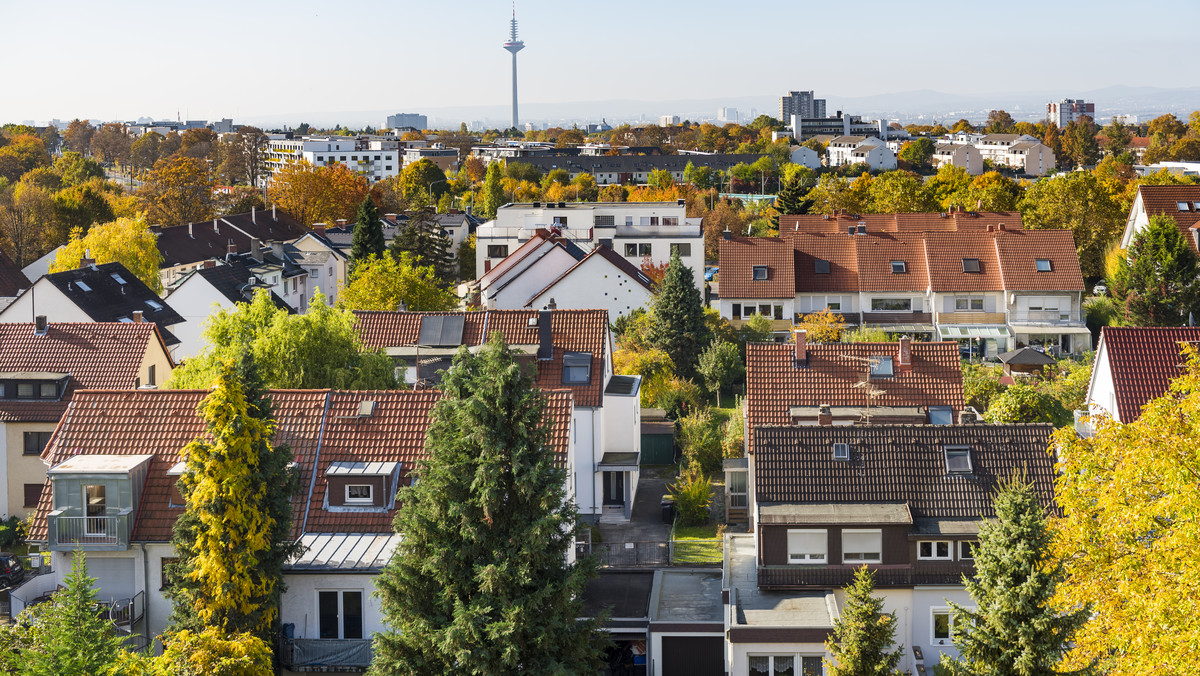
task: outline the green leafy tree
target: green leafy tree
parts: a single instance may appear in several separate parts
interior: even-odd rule
[[[1113,117],[1112,122],[1109,126],[1104,129],[1104,134],[1107,139],[1106,149],[1110,155],[1118,156],[1124,153],[1132,141],[1133,135],[1129,128],[1122,124],[1118,118]]]
[[[893,645],[897,621],[894,615],[883,612],[884,599],[874,596],[874,573],[863,565],[856,571],[852,584],[845,589],[846,597],[839,618],[835,620],[833,632],[825,647],[834,658],[826,661],[829,676],[901,676],[897,666],[903,655],[903,646],[898,646],[896,650],[890,650]]]
[[[868,191],[869,211],[875,213],[916,213],[937,211],[938,206],[933,194],[919,177],[907,171],[897,170],[884,173],[872,180]]]
[[[369,196],[363,200],[358,209],[356,222],[353,231],[350,258],[350,262],[352,266],[371,256],[382,256],[385,251],[386,247],[379,211]]]
[[[480,215],[484,218],[495,218],[497,209],[505,204],[505,196],[502,184],[503,176],[503,169],[499,162],[493,162],[488,165],[479,202],[480,206]]]
[[[1095,279],[1102,275],[1104,253],[1110,242],[1118,237],[1124,228],[1126,211],[1113,195],[1092,172],[1071,172],[1050,180],[1039,180],[1027,190],[1019,205],[1025,227],[1032,229],[1071,229],[1084,278]]]
[[[1001,134],[1012,133],[1015,126],[1015,122],[1011,115],[1003,110],[990,110],[988,115],[984,133],[991,134]]]
[[[72,270],[78,267],[86,252],[99,264],[119,262],[135,276],[158,294],[162,289],[159,271],[163,257],[158,247],[156,234],[150,231],[144,219],[140,218],[120,218],[112,222],[94,226],[85,235],[77,228],[72,234],[72,239],[60,248],[49,269],[51,273]]]
[[[1023,423],[1046,422],[1059,426],[1070,425],[1073,421],[1073,416],[1054,395],[1041,385],[1018,381],[992,398],[984,415],[985,420],[992,423]]]
[[[404,252],[399,259],[389,254],[379,257],[371,256],[356,265],[347,284],[338,295],[338,307],[353,310],[394,311],[401,309],[409,311],[442,311],[454,309],[458,301],[457,296],[442,288],[432,267],[415,265],[410,253]]]
[[[240,359],[242,352],[248,350],[266,387],[278,389],[391,389],[397,387],[391,358],[381,352],[364,350],[355,331],[353,314],[348,310],[330,308],[318,290],[305,314],[290,314],[273,303],[267,290],[259,289],[249,303],[240,303],[233,309],[219,311],[210,317],[203,334],[207,344],[201,352],[173,371],[169,386],[176,389],[209,389],[228,361]]]
[[[720,471],[721,467],[723,441],[719,424],[708,408],[695,408],[689,413],[678,418],[678,442],[687,467],[696,472],[704,474]]]
[[[64,186],[71,186],[84,184],[92,179],[102,179],[106,176],[103,167],[100,163],[83,156],[80,152],[67,151],[57,158],[52,167],[54,171],[60,175]]]
[[[176,582],[167,592],[174,605],[170,623],[175,630],[213,628],[225,635],[249,633],[268,640],[279,618],[279,601],[284,588],[282,566],[299,548],[291,538],[292,518],[291,498],[298,488],[298,477],[287,467],[294,457],[288,447],[270,445],[276,426],[271,404],[253,361],[244,352],[240,359],[223,362],[211,393],[201,403],[200,414],[206,422],[207,436],[192,441],[181,453],[186,466],[178,484],[187,509],[175,522],[171,543],[179,558],[173,571]]]
[[[426,444],[427,458],[417,464],[420,481],[399,491],[404,508],[397,513],[394,529],[405,536],[376,584],[388,630],[376,635],[370,674],[593,673],[599,669],[600,617],[584,620],[580,596],[594,569],[592,562],[565,563],[578,517],[565,491],[566,471],[552,454],[546,396],[534,387],[531,375],[497,333],[477,355],[461,348],[442,381],[445,397],[433,408]]]
[[[685,469],[675,482],[666,486],[674,501],[679,520],[679,526],[693,526],[707,524],[711,519],[711,507],[713,494],[711,480],[702,472]]]
[[[1188,323],[1193,316],[1200,316],[1200,261],[1172,218],[1168,216],[1153,216],[1146,227],[1135,234],[1128,250],[1126,259],[1119,263],[1113,293],[1125,300],[1126,319],[1134,326],[1180,326]]]
[[[715,340],[701,353],[698,364],[698,371],[709,391],[715,393],[719,407],[721,390],[730,386],[743,375],[745,371],[741,356],[736,345],[729,342]]]
[[[669,355],[676,368],[676,372],[681,378],[690,379],[695,377],[700,354],[709,340],[700,294],[695,285],[692,271],[681,262],[678,253],[673,253],[666,273],[655,297],[648,338],[651,346],[661,349]]]
[[[916,167],[923,167],[929,165],[936,149],[936,145],[933,140],[927,137],[922,137],[904,144],[899,154],[899,158],[904,160]]]
[[[396,184],[396,191],[399,195],[405,208],[412,208],[418,204],[436,203],[441,196],[448,191],[450,187],[445,174],[438,166],[428,159],[422,159],[405,166],[399,175],[394,180]]]
[[[1004,373],[1000,367],[976,363],[963,363],[962,370],[965,403],[980,412],[987,410],[993,398],[997,396],[1004,389],[999,382]]]
[[[953,641],[961,654],[957,661],[943,656],[942,666],[954,674],[977,676],[1039,676],[1063,673],[1088,673],[1087,669],[1072,672],[1059,669],[1075,635],[1087,622],[1090,611],[1086,604],[1062,613],[1055,605],[1056,590],[1065,577],[1062,565],[1051,553],[1052,538],[1045,507],[1040,503],[1032,485],[1015,476],[1003,484],[993,502],[996,518],[983,521],[974,555],[976,572],[972,578],[964,577],[964,584],[976,606],[974,610],[949,602],[955,615]]]

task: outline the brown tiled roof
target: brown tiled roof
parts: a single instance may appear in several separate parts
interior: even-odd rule
[[[795,297],[795,264],[792,246],[787,242],[777,238],[735,237],[728,240],[722,239],[719,244],[720,280],[720,293],[724,298],[774,299]],[[754,281],[753,267],[767,265],[767,280]]]
[[[893,356],[898,355],[898,342],[885,343],[811,344],[807,346],[808,364],[798,369],[793,363],[794,347],[790,344],[748,344],[746,360],[747,424],[750,428],[763,425],[786,425],[791,423],[790,406],[814,407],[826,404],[833,406],[862,406],[866,404],[864,389],[854,386],[862,380],[867,367],[854,357]],[[885,393],[872,399],[872,406],[951,406],[956,414],[964,405],[959,346],[954,342],[919,343],[912,342],[913,365],[910,371],[897,371],[894,378],[876,379],[870,381]]]
[[[997,291],[1003,289],[1000,265],[992,233],[926,233],[924,243],[928,259],[930,284],[933,291]],[[963,271],[963,258],[979,259],[980,271],[976,273]]]
[[[156,342],[166,355],[167,351],[153,323],[50,323],[45,335],[35,335],[33,323],[0,323],[0,372],[42,372],[70,374],[64,395],[60,401],[26,401],[0,398],[0,422],[50,422],[59,420],[75,392],[82,389],[107,388],[134,388],[148,348]],[[157,374],[164,382],[169,374]]]
[[[1003,262],[1001,269],[1005,290],[1043,290],[1082,291],[1086,289],[1080,269],[1073,236],[1070,230],[1032,230],[1006,231],[995,234],[996,247]],[[1038,272],[1036,262],[1039,258],[1049,260],[1051,264],[1051,272]]]
[[[872,233],[854,236],[860,289],[874,291],[916,291],[923,292],[930,286],[922,237],[928,235],[904,233]],[[906,273],[892,273],[892,260],[905,261]]]
[[[1182,343],[1200,343],[1200,327],[1103,327],[1101,334],[1101,345],[1107,353],[1119,416],[1122,422],[1128,423],[1137,419],[1146,403],[1163,395],[1167,390],[1171,381],[1179,377],[1183,371]]]
[[[1195,203],[1200,201],[1200,185],[1156,186],[1145,185],[1138,188],[1144,208],[1148,216],[1163,215],[1172,217],[1190,245],[1195,250],[1196,244],[1189,229],[1200,221],[1200,209],[1195,209]],[[1187,202],[1190,210],[1182,212],[1178,210],[1178,202]]]
[[[1030,481],[1044,506],[1053,506],[1054,459],[1048,448],[1054,427],[1050,424],[978,425],[951,426],[910,425],[760,427],[754,430],[756,450],[754,461],[756,499],[760,503],[906,503],[915,518],[975,519],[995,516],[991,503],[998,485],[1020,471]],[[970,446],[972,474],[947,475],[943,448],[948,445]],[[833,460],[832,443],[847,443],[850,447],[850,461]]]
[[[324,511],[325,471],[333,461],[404,463],[405,474],[422,457],[429,412],[442,393],[435,391],[386,391],[272,390],[270,394],[278,424],[272,443],[289,445],[298,468],[300,489],[293,501],[293,537],[298,537],[307,524],[307,532],[390,532],[395,506],[386,513],[361,511],[337,513]],[[171,490],[176,480],[166,472],[181,459],[180,450],[192,440],[205,434],[205,424],[196,410],[208,392],[195,390],[137,391],[91,390],[78,393],[68,408],[42,457],[54,466],[77,454],[154,455],[143,489],[132,539],[136,541],[169,541],[174,521],[184,509],[170,507]],[[570,392],[548,392],[547,414],[553,423],[552,444],[561,465],[566,465],[572,405]],[[48,481],[30,530],[30,540],[46,540],[46,517],[52,507],[51,485]],[[359,402],[365,399],[377,401],[372,417],[357,418]],[[313,481],[314,463],[317,467],[317,481]]]
[[[865,223],[868,232],[922,232],[986,230],[987,226],[1002,223],[1009,229],[1019,229],[1023,227],[1020,212],[979,212],[954,210],[950,212],[882,214],[838,214],[826,216],[819,214],[780,216],[780,232],[782,237],[791,232],[827,233],[847,234],[847,226]]]
[[[0,297],[14,297],[19,292],[31,286],[30,281],[22,271],[7,254],[0,250]]]
[[[791,240],[794,250],[796,291],[811,292],[859,292],[858,261],[854,241],[846,234],[811,234],[800,232],[789,234],[785,239]],[[816,260],[827,260],[830,265],[829,274],[816,274],[815,269]]]
[[[544,390],[569,389],[574,393],[576,407],[596,407],[602,405],[608,320],[606,310],[575,310],[559,309],[552,311],[552,341],[554,349],[551,360],[538,360],[537,385]],[[539,343],[539,331],[536,325],[530,327],[530,320],[539,317],[539,310],[490,310],[477,312],[421,313],[399,312],[356,312],[356,328],[365,347],[374,349],[415,345],[420,335],[420,317],[427,315],[452,315],[464,317],[462,345],[473,346],[483,345],[492,333],[500,332],[510,345],[534,345]],[[562,383],[563,352],[589,352],[592,356],[591,382],[586,385],[566,385]]]

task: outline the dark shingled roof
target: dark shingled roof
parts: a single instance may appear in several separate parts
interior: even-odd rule
[[[157,235],[157,245],[163,257],[161,267],[167,268],[176,266],[193,264],[216,257],[223,257],[228,251],[229,244],[234,244],[238,253],[249,253],[251,236],[263,242],[290,240],[303,235],[308,229],[282,210],[263,209],[253,214],[248,213],[223,216],[218,219],[196,223],[153,227]]]
[[[1056,364],[1056,362],[1053,358],[1031,347],[1023,347],[1018,349],[1005,352],[996,356],[1002,363],[1009,364],[1039,366]]]
[[[268,288],[268,285],[257,284],[250,287],[249,281],[255,275],[240,258],[231,257],[226,264],[205,268],[201,268],[191,273],[201,276],[219,292],[233,303],[248,302],[253,298],[253,289],[260,288]],[[273,291],[269,291],[273,303],[279,308],[294,314],[295,310]]]
[[[30,286],[30,281],[13,260],[0,249],[0,297],[13,297]]]
[[[134,275],[121,262],[99,264],[46,275],[45,279],[52,284],[95,322],[113,322],[132,319],[134,311],[142,311],[145,321],[152,322],[157,325],[167,346],[181,342],[166,328],[185,321],[181,316],[143,282]],[[90,289],[86,291],[79,286],[81,281]],[[160,305],[162,309],[156,309],[150,302]],[[116,276],[123,280],[124,284],[118,282]]]
[[[1031,481],[1044,506],[1053,506],[1054,458],[1050,450],[1051,424],[975,425],[953,426],[906,425],[758,427],[754,429],[756,451],[754,461],[756,500],[761,503],[906,503],[915,518],[976,518],[993,516],[992,499],[1000,482],[1021,471]],[[944,450],[946,446],[969,446],[972,470],[970,474],[947,474]],[[850,447],[850,461],[833,460],[833,443],[847,443]]]

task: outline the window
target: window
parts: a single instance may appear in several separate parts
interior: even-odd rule
[[[90,292],[91,290],[90,286],[86,283],[82,281],[75,282],[77,287],[81,290],[86,292]]]
[[[503,258],[508,256],[508,245],[488,245],[487,250],[487,254],[489,258]]]
[[[45,484],[39,483],[33,483],[29,484],[24,484],[24,502],[23,507],[28,508],[34,508],[38,506],[43,488]]]
[[[814,270],[815,274],[830,274],[830,262],[827,260],[818,259],[814,261]]]
[[[320,269],[318,268],[314,268],[309,271],[310,278],[315,279],[319,279]]]
[[[850,563],[877,563],[881,562],[882,540],[882,531],[878,529],[865,530],[855,529],[842,529],[843,562]]]
[[[626,243],[625,246],[625,257],[633,257],[637,256],[637,244]]]
[[[345,502],[348,504],[373,504],[373,486],[370,484],[347,484],[345,488]]]
[[[826,530],[808,530],[788,529],[787,537],[788,564],[825,564],[828,545],[828,539]]]
[[[155,312],[162,311],[164,306],[160,303],[156,301],[152,300],[146,300],[145,303]]]
[[[850,458],[850,451],[848,443],[834,443],[832,449],[833,459],[839,461],[848,461]]]
[[[960,560],[973,560],[976,542],[968,540],[958,541],[959,547],[959,556]]]
[[[982,311],[984,306],[984,302],[982,297],[956,297],[955,302],[955,307],[956,311]]]
[[[562,384],[588,384],[590,381],[590,372],[592,357],[591,353],[575,352],[568,352],[564,354]]]
[[[1200,211],[1200,201],[1196,201],[1191,203],[1196,211]]]
[[[741,303],[733,303],[731,310],[731,318],[735,319],[739,319],[741,316]]]
[[[748,472],[740,471],[730,471],[728,475],[727,491],[729,495],[729,506],[735,508],[747,508],[748,484]]]
[[[783,305],[774,305],[772,309],[773,309],[773,316],[775,320],[781,320],[784,318],[783,313]]]
[[[918,541],[918,559],[923,560],[951,560],[953,551],[951,541]]]
[[[972,469],[969,447],[963,446],[947,446],[944,450],[947,473],[958,474],[970,473]]]
[[[872,356],[870,378],[889,378],[894,377],[894,369],[893,358],[890,356]]]
[[[823,655],[756,655],[750,654],[748,658],[748,672],[750,676],[823,676]],[[795,670],[797,666],[801,667],[799,671]]]
[[[17,399],[34,399],[34,387],[32,383],[18,383],[17,388]]]
[[[324,639],[363,639],[362,590],[338,591],[318,591],[318,604],[319,638]]]
[[[160,573],[161,583],[160,590],[165,590],[170,588],[175,584],[174,575],[175,571],[174,568],[178,563],[178,558],[170,557],[165,557],[160,559]]]
[[[964,273],[980,273],[980,261],[976,258],[962,258],[962,269]]]
[[[929,406],[929,422],[933,425],[953,425],[953,412],[951,407],[947,406]]]
[[[678,217],[662,217],[662,226],[678,226]]]
[[[906,262],[902,260],[892,260],[891,263],[891,272],[894,274],[902,274],[907,273]]]
[[[340,156],[340,161],[346,161],[346,156]]]
[[[1052,271],[1052,262],[1048,259],[1036,259],[1036,270],[1039,272],[1048,272]]]
[[[670,246],[670,253],[673,255],[677,254],[681,257],[687,257],[691,256],[691,243],[672,243]]]
[[[760,304],[758,308],[758,312],[763,315],[769,318],[772,317],[772,306],[768,304]]]
[[[752,279],[755,281],[764,281],[768,279],[768,271],[767,266],[761,266],[755,265],[752,270]]]
[[[552,216],[552,225],[560,227],[567,227],[568,217],[564,216]]]
[[[652,256],[652,243],[638,243],[638,252],[639,256]]]
[[[627,226],[631,226],[634,224],[633,221],[633,216],[626,216],[625,219],[625,225]]]
[[[931,637],[935,645],[946,645],[952,643],[952,637],[953,617],[949,608],[933,608],[931,611]]]
[[[615,217],[612,215],[596,215],[594,222],[596,226],[615,226]]]
[[[156,365],[152,364],[148,366],[148,371],[147,384],[150,386],[156,386]]]
[[[651,226],[658,226],[659,224],[659,217],[655,216],[651,216],[649,220]]]
[[[838,301],[827,301],[826,308],[831,311],[841,311],[841,304],[840,300]]]
[[[872,311],[911,311],[912,299],[902,298],[877,298],[871,300],[871,307]]]
[[[1189,212],[1189,203],[1185,201],[1177,201],[1177,208],[1179,212]]]
[[[24,440],[23,455],[29,455],[40,456],[44,450],[53,432],[45,432],[24,432]]]

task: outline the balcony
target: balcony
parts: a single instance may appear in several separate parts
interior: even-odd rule
[[[372,661],[371,639],[325,639],[281,638],[279,656],[282,665],[285,669],[296,672],[328,672],[361,673],[366,671]]]
[[[859,565],[844,564],[821,566],[797,565],[771,565],[758,567],[758,584],[760,588],[818,589],[841,588],[850,584]],[[972,563],[952,562],[920,561],[912,564],[868,565],[874,571],[876,585],[883,587],[905,587],[917,585],[946,584],[957,584],[961,582],[963,575],[973,575],[974,567]]]
[[[958,311],[956,312],[938,312],[936,322],[939,324],[957,324],[970,325],[993,324],[1003,325],[1006,324],[1006,317],[1004,313],[1000,313],[976,311]]]
[[[1024,311],[1012,311],[1010,320],[1015,324],[1044,324],[1048,325],[1077,324],[1080,320],[1075,317],[1073,312],[1056,310],[1028,310]]]
[[[114,515],[94,516],[67,515],[67,510],[59,509],[51,512],[48,516],[48,548],[52,551],[67,551],[78,550],[115,551],[128,549],[133,522],[132,509],[127,508]]]
[[[901,311],[869,311],[862,313],[863,323],[867,325],[910,324],[929,324],[933,321],[931,313],[925,312]]]
[[[1074,429],[1078,437],[1087,439],[1095,436],[1096,430],[1094,425],[1091,421],[1089,412],[1085,410],[1074,410]]]

